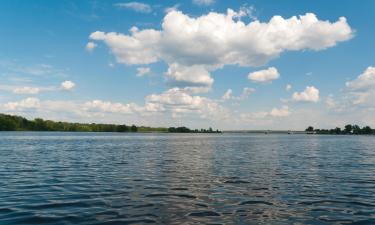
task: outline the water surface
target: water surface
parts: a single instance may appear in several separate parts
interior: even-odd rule
[[[221,224],[375,224],[375,136],[269,135],[245,134],[138,134],[1,132],[0,137],[0,224]]]

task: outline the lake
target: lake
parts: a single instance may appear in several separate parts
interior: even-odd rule
[[[0,132],[0,224],[221,224],[375,224],[375,136],[336,136],[269,134],[146,134],[7,132]]]

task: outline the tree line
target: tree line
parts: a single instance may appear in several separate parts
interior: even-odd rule
[[[0,114],[0,131],[52,131],[75,132],[159,132],[182,133],[219,133],[220,131],[216,130],[215,132],[212,128],[197,130],[192,130],[186,127],[172,127],[168,128],[160,127],[151,127],[143,126],[129,125],[121,124],[123,125],[109,124],[82,123],[57,122],[50,120],[45,120],[38,118],[33,120],[29,120],[24,117],[4,114]]]
[[[186,127],[170,127],[169,129],[168,127],[168,132],[173,133],[220,133],[222,132],[218,130],[214,130],[210,127],[209,129],[199,129],[201,130],[196,129],[192,130]]]
[[[333,134],[348,135],[352,134],[357,135],[366,135],[375,134],[375,129],[373,129],[369,126],[365,126],[361,128],[361,126],[348,124],[342,129],[339,127],[337,127],[333,129],[314,129],[314,127],[310,126],[305,130],[307,133],[326,134]]]

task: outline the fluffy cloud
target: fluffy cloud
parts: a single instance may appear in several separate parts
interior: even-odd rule
[[[139,31],[137,27],[133,27],[130,29],[131,35],[125,35],[112,32],[108,33],[97,31],[91,34],[90,37],[93,40],[99,41],[103,41],[109,46],[116,57],[117,62],[122,63],[127,65],[142,64],[148,64],[156,62],[159,60],[159,53],[161,34],[159,31],[153,30],[151,29]]]
[[[71,81],[65,81],[61,83],[61,88],[64,90],[71,90],[75,87],[75,83]]]
[[[269,115],[273,117],[285,117],[290,115],[289,107],[288,106],[284,106],[280,108],[274,108],[270,111]]]
[[[292,98],[294,101],[307,102],[318,102],[320,98],[319,95],[319,90],[313,86],[307,86],[305,90],[302,92],[294,92],[292,96]]]
[[[94,41],[102,41],[108,45],[118,62],[128,65],[137,64],[148,64],[160,61],[165,62],[170,66],[166,75],[169,80],[173,79],[178,83],[185,83],[186,86],[199,84],[210,85],[213,81],[209,73],[223,67],[225,65],[260,66],[277,57],[285,51],[320,50],[334,46],[339,42],[349,40],[354,34],[344,17],[340,17],[338,21],[332,22],[320,20],[312,12],[298,17],[294,16],[286,19],[280,16],[274,16],[267,22],[253,21],[247,24],[238,19],[240,13],[229,9],[226,14],[211,12],[196,18],[188,16],[180,11],[173,10],[168,12],[162,21],[162,30],[148,29],[140,30],[134,27],[130,30],[130,34],[108,33],[97,31],[90,35],[90,39]]]
[[[264,83],[268,83],[279,78],[280,74],[279,73],[275,67],[270,67],[270,68],[263,70],[258,71],[250,73],[248,76],[248,79],[254,82]]]
[[[374,105],[373,100],[375,96],[375,67],[370,66],[361,74],[355,79],[346,83],[347,91],[352,104],[357,105]]]
[[[140,67],[138,68],[137,69],[137,76],[140,77],[141,77],[150,73],[151,71],[152,70],[148,67]]]
[[[93,42],[88,42],[86,45],[86,50],[90,52],[94,50],[97,46],[97,44]]]
[[[209,87],[213,84],[213,80],[210,75],[210,74],[204,67],[199,65],[187,66],[182,66],[178,64],[173,64],[171,65],[170,65],[167,72],[166,73],[166,77],[169,83],[171,83],[175,86],[179,87],[190,86],[194,87],[195,86],[204,86]]]
[[[349,89],[354,91],[367,90],[375,87],[375,67],[372,67],[370,66],[361,74],[354,80],[352,81],[346,82],[346,85]]]
[[[197,5],[204,6],[212,5],[214,2],[214,0],[193,0],[193,3]]]
[[[40,88],[34,87],[18,87],[13,90],[13,93],[18,94],[38,94],[40,92]]]
[[[144,3],[138,2],[130,2],[126,3],[118,3],[114,5],[120,8],[125,8],[133,10],[137,12],[144,13],[151,13],[152,11],[152,9],[150,5]]]
[[[172,88],[161,94],[156,94],[150,95],[146,97],[146,105],[151,104],[159,105],[163,109],[168,112],[172,113],[172,116],[196,114],[202,118],[213,119],[225,119],[229,116],[227,110],[213,100],[204,97],[191,95],[183,89],[177,88]]]
[[[38,108],[40,105],[40,100],[36,98],[31,97],[17,102],[10,102],[6,103],[3,105],[3,109],[6,111],[21,111],[25,110]]]

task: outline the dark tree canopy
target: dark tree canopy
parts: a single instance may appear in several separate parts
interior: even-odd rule
[[[361,128],[361,126],[348,124],[348,125],[345,126],[344,129],[337,127],[333,129],[315,129],[311,126],[308,127],[305,131],[309,133],[313,132],[319,134],[340,134],[340,135],[344,134],[349,135],[347,134],[362,135],[366,135],[375,134],[375,130],[373,129],[369,126],[365,126]]]

